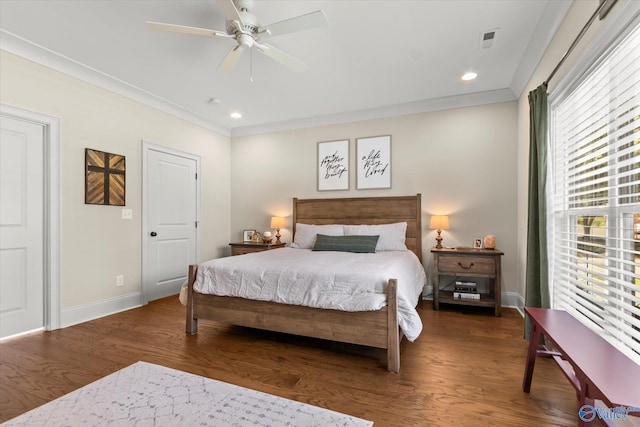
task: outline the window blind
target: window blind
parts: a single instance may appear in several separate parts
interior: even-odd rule
[[[640,363],[640,23],[624,34],[574,82],[571,90],[567,90],[550,104],[549,228],[550,284],[552,288],[552,307],[566,310],[618,347],[636,362]]]

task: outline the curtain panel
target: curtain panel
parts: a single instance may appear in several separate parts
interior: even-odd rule
[[[547,86],[544,82],[542,85],[530,92],[528,97],[530,109],[530,140],[529,163],[528,196],[528,216],[525,306],[545,308],[550,308],[548,270],[546,192],[547,171],[548,111]],[[528,317],[525,321],[525,338],[529,337],[530,327]]]

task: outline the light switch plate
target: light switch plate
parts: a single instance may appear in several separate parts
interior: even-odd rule
[[[133,218],[133,214],[132,209],[122,209],[122,219],[125,220],[130,220]]]

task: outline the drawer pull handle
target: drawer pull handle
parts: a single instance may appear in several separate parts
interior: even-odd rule
[[[458,266],[462,268],[463,269],[471,269],[474,265],[474,263],[472,262],[468,265],[470,266],[464,266],[460,263],[462,262],[458,262]]]

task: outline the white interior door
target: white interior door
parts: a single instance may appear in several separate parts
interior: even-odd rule
[[[0,338],[37,329],[44,327],[44,273],[44,253],[45,249],[44,232],[44,126],[4,116],[0,116]]]
[[[143,237],[146,248],[144,256],[143,277],[145,302],[179,293],[181,284],[187,279],[188,264],[197,263],[198,236],[197,232],[198,218],[198,190],[197,181],[198,159],[191,156],[151,147],[145,150],[146,156],[143,188],[144,194],[144,212]]]

